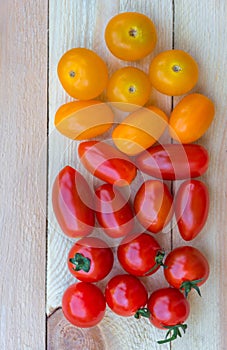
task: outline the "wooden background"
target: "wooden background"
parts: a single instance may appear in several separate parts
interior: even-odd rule
[[[227,17],[227,2],[223,0],[124,0],[67,0],[63,1],[1,0],[0,5],[0,153],[1,157],[0,178],[0,258],[0,350],[41,350],[46,348],[50,350],[76,349],[91,350],[109,350],[188,349],[226,350],[225,338],[227,327],[226,271],[227,265],[227,221],[226,217],[227,175],[226,157],[227,153],[227,84],[227,51],[226,47],[227,37],[226,21]],[[201,299],[194,294],[190,296],[191,312],[186,335],[172,344],[159,346],[154,341],[163,337],[163,332],[152,328],[147,320],[122,319],[108,311],[105,318],[99,326],[86,330],[81,330],[71,326],[63,319],[60,307],[62,293],[68,284],[73,281],[66,268],[65,259],[68,250],[72,243],[61,234],[53,216],[50,200],[53,179],[62,166],[68,163],[82,169],[76,158],[76,144],[65,139],[54,130],[53,123],[55,111],[62,103],[70,100],[59,84],[56,73],[57,62],[63,53],[72,47],[83,46],[96,50],[107,61],[110,72],[125,64],[112,56],[105,47],[103,35],[105,25],[112,16],[123,11],[137,11],[147,14],[155,23],[158,33],[158,43],[154,53],[137,65],[146,71],[151,57],[162,50],[173,48],[187,50],[197,61],[200,68],[199,82],[194,90],[205,94],[214,100],[216,107],[216,116],[211,128],[200,141],[210,151],[211,161],[209,170],[203,179],[209,185],[211,200],[209,219],[203,231],[192,243],[206,254],[211,266],[211,274],[208,283],[203,286]],[[157,237],[167,250],[182,243],[177,230],[161,234]],[[170,113],[171,107],[180,99],[168,97],[152,92],[151,101]],[[151,278],[148,285],[150,291],[164,284],[159,273],[157,278]]]

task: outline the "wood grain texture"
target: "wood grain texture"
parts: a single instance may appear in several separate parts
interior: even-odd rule
[[[132,63],[146,71],[150,60],[157,52],[172,48],[173,5],[174,3],[174,47],[188,51],[198,62],[200,69],[200,76],[198,84],[194,90],[206,94],[215,101],[216,107],[215,120],[210,129],[199,142],[209,149],[211,160],[209,171],[202,179],[208,184],[211,198],[211,206],[208,222],[200,235],[191,243],[203,251],[207,256],[211,265],[211,273],[209,281],[202,288],[202,300],[194,294],[190,295],[191,315],[188,321],[188,330],[185,336],[170,345],[161,346],[162,349],[188,349],[225,350],[224,336],[227,325],[227,304],[224,291],[226,287],[225,270],[227,266],[227,229],[226,208],[227,186],[227,169],[225,163],[227,147],[226,128],[226,72],[227,52],[224,44],[227,38],[226,24],[227,8],[226,2],[219,0],[200,1],[196,0],[155,1],[116,1],[92,0],[56,1],[50,0],[50,31],[49,48],[50,52],[49,81],[49,113],[50,117],[49,128],[49,138],[48,219],[48,258],[47,281],[47,316],[57,309],[48,320],[48,350],[70,349],[74,346],[78,349],[109,349],[136,350],[161,349],[154,341],[163,336],[163,332],[153,329],[145,319],[138,324],[132,319],[122,319],[107,310],[106,316],[100,325],[90,330],[83,330],[70,326],[64,318],[60,309],[62,295],[66,287],[75,281],[68,272],[65,264],[68,251],[73,243],[62,235],[53,214],[51,202],[51,191],[53,180],[61,168],[67,164],[74,166],[85,175],[91,186],[99,184],[99,180],[94,180],[82,167],[77,158],[77,142],[73,142],[58,134],[54,128],[54,116],[57,108],[70,99],[63,90],[57,78],[56,69],[59,59],[64,52],[72,47],[83,46],[93,49],[106,60],[110,73],[125,64],[111,55],[106,48],[103,38],[104,28],[110,18],[117,13],[131,10],[145,13],[154,20],[159,35],[158,44],[153,54],[138,64]],[[171,99],[153,91],[150,102],[162,108],[169,114],[171,107]],[[149,292],[165,284],[160,272],[146,282]],[[170,233],[158,235],[159,242],[169,251],[171,242]],[[172,241],[174,247],[184,244],[175,226]],[[121,271],[117,266],[109,277]],[[107,279],[98,284],[103,290]],[[134,182],[135,189],[139,185],[141,177]],[[173,98],[174,106],[181,98]],[[169,141],[168,134],[162,140]],[[99,231],[95,230],[94,235],[100,235]],[[104,136],[110,137],[110,132]]]
[[[32,349],[40,350],[45,348],[45,235],[46,217],[45,213],[46,199],[46,161],[45,152],[39,162],[41,168],[37,170],[37,161],[41,147],[46,138],[47,121],[47,7],[44,1],[18,1],[10,0],[0,2],[0,107],[1,112],[0,121],[0,153],[1,157],[0,178],[0,216],[1,220],[0,233],[1,238],[0,247],[1,262],[0,267],[0,278],[1,282],[0,295],[0,349],[4,350],[15,349],[27,350]],[[42,187],[39,193],[37,186],[37,176]]]
[[[120,12],[127,11],[138,11],[146,14],[154,20],[159,36],[158,44],[154,52],[149,57],[138,63],[132,63],[145,71],[148,71],[149,62],[154,55],[165,48],[172,49],[172,1],[166,1],[162,4],[158,1],[119,1],[111,2],[102,0],[84,1],[75,0],[73,1],[50,1],[50,28],[49,32],[50,38],[49,42],[50,52],[49,96],[50,100],[49,109],[50,120],[49,127],[49,159],[48,228],[48,258],[47,281],[47,311],[48,315],[61,305],[62,295],[67,286],[75,281],[67,270],[66,261],[68,252],[73,243],[72,241],[63,236],[54,217],[51,202],[51,190],[54,178],[64,165],[69,164],[78,169],[87,179],[91,186],[97,186],[100,182],[87,173],[79,162],[77,155],[77,142],[68,140],[59,134],[54,128],[53,122],[55,113],[58,107],[70,99],[63,90],[58,80],[56,72],[57,63],[64,52],[73,47],[83,46],[95,50],[107,62],[110,75],[117,69],[128,64],[113,57],[106,47],[104,40],[104,28],[111,17]],[[104,341],[103,349],[120,349],[124,350],[133,349],[149,349],[151,344],[154,349],[159,348],[155,341],[163,336],[163,332],[151,328],[150,324],[146,319],[136,323],[134,318],[127,319],[121,318],[107,310],[106,316],[100,325],[95,328],[94,334],[102,334]],[[51,349],[58,349],[62,341],[61,336],[66,332],[58,333],[59,327],[66,322],[60,312],[49,318],[48,323],[56,323],[52,318],[57,316],[59,320],[55,328],[48,326],[48,343]],[[171,98],[152,91],[151,102],[162,108],[169,114],[171,107]],[[165,284],[161,271],[154,277],[144,281],[150,291],[155,289]],[[75,339],[75,333],[79,333],[86,343],[86,337],[87,331],[81,330],[66,326],[70,338]],[[103,290],[110,277],[122,271],[115,259],[115,267],[107,278],[98,284]],[[170,233],[164,233],[159,236],[159,241],[168,251],[170,248]],[[132,197],[142,180],[140,175],[138,176],[137,180],[133,182]],[[95,229],[93,235],[106,238],[99,229]],[[82,341],[75,345],[79,349],[85,349]],[[104,135],[106,139],[110,138],[111,132]],[[70,343],[63,349],[72,349]],[[162,349],[169,349],[169,345],[165,345]],[[109,244],[117,245],[112,240]],[[169,140],[169,135],[164,138]]]
[[[176,49],[182,49],[188,52],[195,58],[199,65],[200,71],[199,81],[194,91],[205,94],[213,100],[216,106],[216,115],[213,123],[208,131],[198,142],[208,149],[210,156],[210,166],[208,172],[201,179],[207,183],[209,189],[211,206],[208,220],[205,227],[197,238],[190,243],[201,250],[207,257],[211,267],[210,277],[206,284],[201,287],[202,296],[201,300],[195,293],[190,296],[191,308],[191,315],[188,321],[188,332],[180,341],[172,343],[172,350],[182,349],[187,350],[191,349],[224,350],[226,346],[224,335],[226,331],[227,323],[226,281],[225,274],[227,263],[227,218],[226,214],[227,178],[226,156],[227,146],[227,131],[226,112],[227,108],[226,93],[226,85],[227,73],[225,67],[227,60],[227,52],[224,44],[227,39],[226,21],[227,15],[227,3],[222,1],[192,1],[183,0],[175,0],[174,45]],[[174,233],[173,245],[178,246],[185,243],[180,237],[176,229]],[[173,102],[177,103],[180,98],[175,98]]]

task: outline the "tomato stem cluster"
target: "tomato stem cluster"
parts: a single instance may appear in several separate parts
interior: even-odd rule
[[[179,336],[180,337],[182,337],[182,335],[180,331],[180,329],[183,330],[184,334],[186,332],[187,326],[186,324],[177,324],[179,325],[171,326],[164,326],[164,328],[168,329],[168,331],[164,340],[157,341],[158,344],[162,344],[170,342],[174,340]]]
[[[192,281],[186,281],[181,284],[180,289],[181,290],[183,290],[186,298],[188,297],[189,292],[193,289],[195,289],[201,298],[201,293],[199,287],[198,288],[198,283],[202,282],[203,281],[203,277],[202,279],[200,279]]]
[[[78,271],[82,270],[86,272],[89,272],[91,263],[91,261],[90,259],[85,257],[81,254],[80,253],[76,253],[74,257],[75,258],[70,258],[69,261],[76,267],[72,270]]]

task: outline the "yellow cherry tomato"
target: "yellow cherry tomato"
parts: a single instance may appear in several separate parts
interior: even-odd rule
[[[152,86],[160,92],[167,95],[174,96],[181,95],[186,93],[192,89],[196,84],[198,80],[198,66],[195,60],[187,53],[181,50],[169,50],[161,53],[156,56],[152,61],[150,65],[149,71],[149,75]]]
[[[94,51],[84,48],[75,48],[66,52],[61,58],[58,64],[58,68],[57,68],[59,79],[63,87],[68,94],[74,98],[81,100],[89,100],[95,98],[102,93],[105,88],[107,84],[108,78],[108,72],[106,64]]]
[[[157,41],[157,36],[155,26],[153,22],[145,15],[140,13],[134,12],[125,12],[117,15],[112,18],[107,25],[105,32],[105,39],[107,46],[113,55],[123,60],[129,61],[133,61],[141,59],[151,53],[155,46]]]
[[[201,94],[196,93],[188,95],[181,100],[172,111],[169,122],[169,130],[171,137],[178,141],[182,143],[191,143],[199,139],[206,131],[209,127],[214,117],[215,112],[215,108],[213,102],[207,97]]]
[[[154,106],[150,106],[148,107],[139,109],[127,116],[113,131],[112,136],[114,142],[118,149],[128,155],[133,156],[143,151],[154,144],[158,140],[165,130],[168,124],[168,118],[164,112],[158,108]]]
[[[108,101],[112,102],[116,102],[115,106],[123,110],[129,111],[134,110],[139,107],[144,105],[148,100],[150,96],[151,92],[151,86],[148,75],[141,70],[137,68],[131,67],[125,67],[118,70],[113,74],[109,80],[107,87],[107,97]]]
[[[55,117],[55,125],[58,131],[67,137],[76,140],[80,140],[89,139],[97,136],[102,134],[108,130],[112,125],[114,118],[113,112],[110,107],[106,104],[96,100],[91,100],[89,101],[75,101],[67,103],[61,106],[57,111]]]

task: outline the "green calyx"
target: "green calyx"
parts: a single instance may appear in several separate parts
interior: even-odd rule
[[[195,289],[201,298],[201,293],[199,287],[198,288],[198,283],[202,282],[203,279],[197,279],[199,280],[190,281],[186,281],[181,284],[180,289],[181,290],[183,290],[186,298],[188,297],[189,292],[193,289]]]
[[[170,342],[174,340],[179,336],[180,337],[182,337],[182,335],[180,331],[181,329],[185,334],[187,327],[187,325],[185,324],[177,324],[179,325],[171,326],[165,326],[164,328],[168,329],[168,331],[164,340],[157,341],[158,344],[162,344]]]
[[[137,320],[138,319],[142,317],[150,318],[150,311],[146,308],[141,308],[139,309],[138,309],[134,316]]]
[[[168,266],[164,265],[163,261],[165,254],[165,252],[163,251],[158,251],[158,252],[155,258],[155,264],[151,269],[146,272],[145,276],[149,275],[156,270],[159,266],[163,266],[163,268],[165,268]]]
[[[75,271],[79,271],[83,270],[85,272],[89,272],[91,263],[91,261],[90,259],[85,257],[81,254],[80,253],[76,253],[74,257],[69,259],[69,260],[75,267],[72,269]]]

